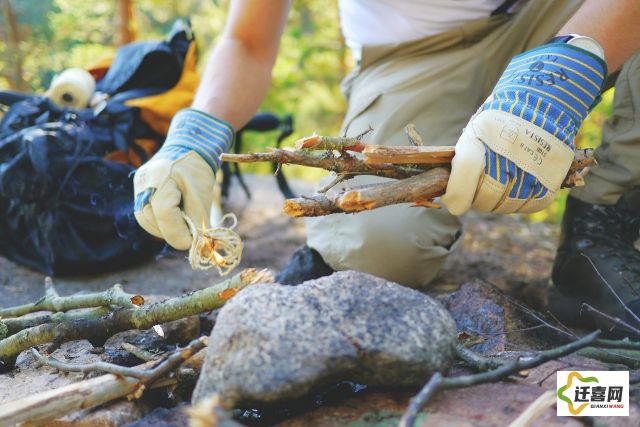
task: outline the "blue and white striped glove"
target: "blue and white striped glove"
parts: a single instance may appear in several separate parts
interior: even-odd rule
[[[456,145],[451,174],[446,191],[441,200],[452,214],[461,215],[471,208],[484,212],[512,213],[517,212],[528,213],[540,210],[550,204],[565,178],[574,157],[574,138],[584,119],[597,103],[607,74],[607,69],[602,48],[591,38],[579,37],[581,43],[573,45],[561,41],[551,42],[514,57],[491,94],[467,125]]]
[[[151,234],[165,240],[176,249],[185,250],[191,246],[192,238],[189,228],[183,217],[183,211],[197,226],[204,222],[208,227],[210,211],[214,193],[215,173],[220,166],[220,154],[229,149],[233,143],[235,135],[233,127],[227,122],[194,109],[185,109],[178,112],[173,119],[164,145],[150,160],[138,169],[134,176],[135,216],[141,227]]]

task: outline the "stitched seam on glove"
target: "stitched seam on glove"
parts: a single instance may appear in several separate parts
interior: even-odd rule
[[[506,186],[509,178],[521,173],[518,169],[522,169],[527,174],[522,178],[528,181],[537,180],[546,187],[552,189],[559,187],[570,165],[573,155],[573,150],[570,146],[563,144],[545,130],[538,128],[530,122],[502,111],[496,110],[487,110],[476,116],[465,130],[485,145],[485,174],[489,175]],[[544,168],[544,163],[551,164],[553,169]],[[537,164],[534,159],[538,159]]]
[[[157,155],[161,158],[167,158],[175,160],[188,151],[194,151],[201,156],[214,172],[220,167],[220,155],[231,147],[234,139],[235,133],[231,125],[223,121],[198,110],[186,109],[177,113],[172,122],[166,142]]]
[[[494,94],[510,91],[518,93],[523,97],[534,95],[542,97],[573,118],[578,128],[596,101],[605,83],[606,71],[606,65],[601,59],[587,51],[576,47],[560,43],[555,43],[541,46],[514,57],[495,87]]]

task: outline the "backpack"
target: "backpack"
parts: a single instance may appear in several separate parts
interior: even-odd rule
[[[94,108],[78,110],[61,109],[45,97],[4,92],[0,94],[0,103],[9,107],[0,124],[0,254],[14,261],[51,275],[92,274],[135,265],[157,255],[165,244],[148,234],[137,224],[133,214],[133,171],[157,151],[165,138],[172,116],[180,109],[190,106],[197,84],[195,39],[188,23],[178,21],[167,40],[158,42],[135,42],[119,48],[116,55],[89,70],[97,81],[96,89],[109,96]]]

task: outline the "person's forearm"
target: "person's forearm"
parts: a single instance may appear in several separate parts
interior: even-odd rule
[[[613,1],[593,0],[587,0],[572,17],[561,29],[557,35],[563,35],[574,33],[590,37],[597,41],[604,48],[605,56],[610,73],[617,71],[630,56],[640,49],[640,0],[617,0]]]
[[[210,57],[201,83],[198,89],[192,106],[229,122],[236,129],[243,127],[255,113],[265,96],[270,85],[273,61],[263,58],[257,58],[240,41],[225,37],[216,47]]]
[[[222,41],[215,47],[208,62],[200,85],[197,91],[192,107],[229,122],[236,130],[242,128],[253,116],[267,93],[271,80],[271,73],[277,56],[280,39],[292,0],[232,0]]]

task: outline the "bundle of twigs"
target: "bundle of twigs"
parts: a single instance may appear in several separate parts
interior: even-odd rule
[[[172,298],[150,305],[144,305],[144,299],[138,295],[125,294],[119,284],[106,291],[80,295],[62,296],[58,295],[50,278],[45,283],[45,296],[35,303],[0,310],[0,373],[12,369],[15,358],[23,351],[41,344],[51,343],[46,350],[49,354],[65,342],[82,339],[87,339],[94,344],[99,345],[111,336],[119,332],[134,329],[149,329],[157,325],[217,309],[244,287],[257,283],[270,283],[274,280],[269,270],[246,269],[231,278],[222,282],[186,295]],[[54,313],[33,317],[19,317],[24,314],[48,309]]]
[[[445,192],[450,172],[450,164],[454,154],[454,147],[428,147],[422,145],[422,139],[413,125],[408,125],[405,130],[411,146],[386,146],[366,144],[362,138],[369,132],[353,137],[333,137],[313,135],[302,139],[297,142],[294,150],[272,149],[264,153],[236,154],[221,154],[222,161],[238,163],[271,162],[279,164],[291,164],[328,170],[334,173],[334,179],[326,186],[320,189],[314,195],[285,200],[284,212],[293,217],[311,217],[339,213],[354,213],[400,203],[407,203],[430,208],[439,207],[433,200]],[[563,183],[564,188],[584,185],[584,176],[596,162],[591,149],[576,151],[573,163]],[[337,192],[327,193],[330,189],[341,182],[360,175],[368,175],[394,179],[377,184],[355,187]]]

